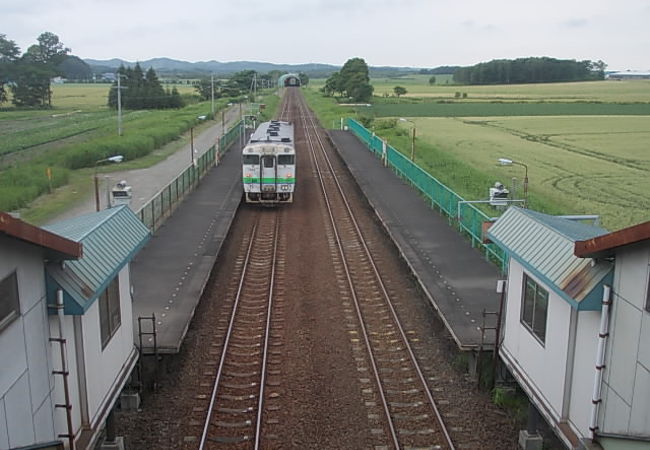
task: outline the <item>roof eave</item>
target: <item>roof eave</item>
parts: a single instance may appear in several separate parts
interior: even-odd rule
[[[0,212],[0,231],[14,238],[45,248],[48,252],[51,259],[77,259],[83,256],[83,249],[82,244],[65,238],[57,234],[45,230],[27,223],[19,219],[13,217],[9,214],[4,212]]]
[[[650,239],[650,221],[642,223],[610,233],[586,240],[575,242],[574,251],[574,255],[581,258],[600,258],[612,256],[616,249]]]

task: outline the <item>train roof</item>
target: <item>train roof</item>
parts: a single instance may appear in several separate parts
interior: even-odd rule
[[[294,136],[293,123],[274,120],[267,122],[261,123],[250,138],[249,143],[264,142],[279,142],[286,143],[293,146]]]

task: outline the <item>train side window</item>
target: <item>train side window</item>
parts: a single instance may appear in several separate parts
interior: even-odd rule
[[[278,164],[281,165],[290,165],[294,164],[294,155],[279,155],[278,158]]]
[[[243,164],[254,165],[259,164],[259,155],[244,155],[243,158]]]
[[[275,160],[274,156],[264,156],[263,159],[263,164],[264,168],[273,168],[274,166],[274,160]]]

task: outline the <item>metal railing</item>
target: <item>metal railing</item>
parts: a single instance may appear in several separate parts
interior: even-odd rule
[[[196,160],[194,164],[191,164],[173,180],[159,191],[154,197],[142,206],[136,213],[145,226],[154,232],[158,229],[184,199],[186,195],[196,189],[200,180],[205,176],[210,169],[216,165],[223,155],[240,136],[243,131],[244,122],[240,121],[235,124],[218,140],[218,144],[211,147]]]
[[[493,221],[493,219],[449,188],[408,158],[358,122],[348,117],[346,123],[349,129],[376,155],[399,176],[407,181],[413,186],[430,202],[431,206],[436,208],[446,215],[450,222],[456,222],[459,229],[470,238],[472,245],[482,250],[489,259],[497,264],[504,272],[507,267],[507,259],[504,251],[494,244],[486,244],[483,240],[483,223]]]

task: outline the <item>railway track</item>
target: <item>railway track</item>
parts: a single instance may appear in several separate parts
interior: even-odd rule
[[[371,431],[377,440],[377,445],[389,445],[396,448],[410,447],[440,449],[455,449],[454,444],[431,393],[422,370],[416,358],[406,332],[400,321],[386,287],[343,189],[340,184],[313,116],[301,97],[294,93],[299,104],[299,111],[311,157],[315,167],[330,224],[332,253],[339,276],[339,287],[346,293],[342,300],[349,313],[356,318],[356,323],[352,322],[349,330],[357,358],[359,372],[366,375],[360,380],[368,386],[363,392],[374,399],[365,404],[369,409],[369,419],[374,419],[374,427]]]
[[[277,294],[274,288],[277,282],[278,264],[284,264],[278,256],[280,217],[273,211],[261,211],[257,223],[253,228],[247,241],[246,251],[238,265],[241,269],[235,296],[232,302],[232,308],[216,369],[199,445],[199,449],[220,448],[244,443],[246,448],[259,448],[261,444],[261,432],[263,424],[264,403],[269,396],[267,391],[270,360],[273,356],[272,346],[281,342],[274,342],[271,328]],[[214,372],[208,371],[206,375],[211,376]],[[202,383],[207,387],[211,383]]]

